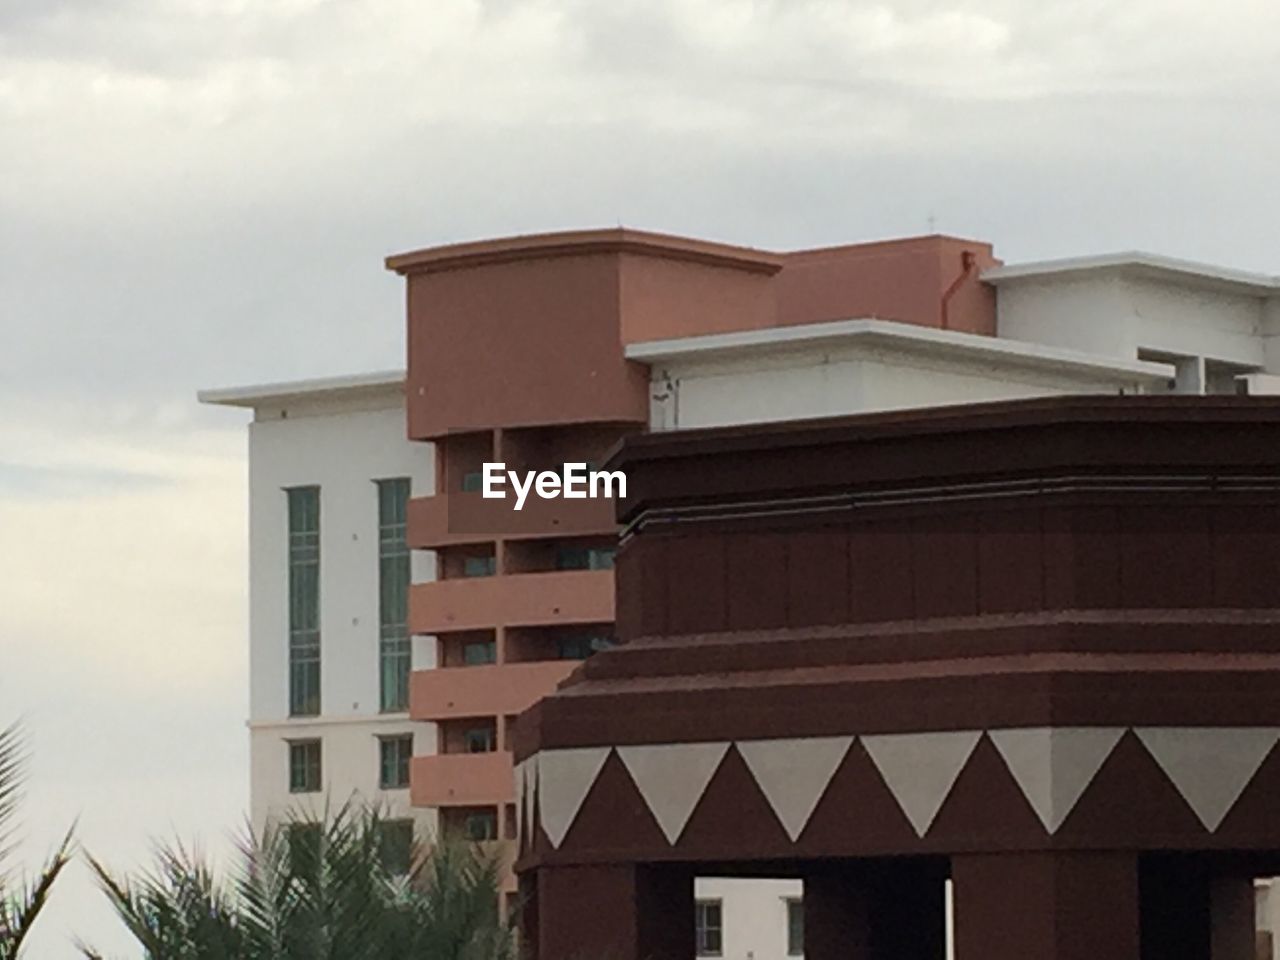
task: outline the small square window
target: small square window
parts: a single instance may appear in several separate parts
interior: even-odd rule
[[[401,789],[409,786],[410,766],[413,750],[413,735],[380,738],[379,745],[380,772],[379,781],[380,789]]]
[[[464,577],[482,577],[493,576],[496,572],[496,558],[492,556],[468,556],[464,558],[463,573]]]
[[[289,742],[289,788],[291,793],[307,793],[320,791],[322,778],[321,763],[321,740],[305,740]]]
[[[491,810],[471,812],[467,815],[464,824],[464,834],[468,840],[480,842],[498,839],[496,811]]]
[[[481,471],[470,471],[463,474],[461,484],[461,488],[463,492],[482,492],[483,488],[483,475]]]
[[[471,753],[484,753],[491,752],[496,749],[495,740],[495,731],[489,727],[475,727],[467,730],[464,735],[466,752]]]
[[[695,902],[696,948],[698,957],[718,957],[722,955],[723,945],[722,905],[720,900],[700,900]]]
[[[492,640],[466,642],[463,648],[463,660],[465,665],[479,665],[492,664],[496,662],[496,641]]]

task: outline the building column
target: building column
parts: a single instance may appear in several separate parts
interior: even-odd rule
[[[1140,960],[1142,948],[1137,857],[1125,854],[1064,852],[1060,853],[980,854],[957,856],[952,859],[955,960]]]
[[[695,955],[694,874],[683,868],[638,864],[537,868],[533,917],[521,926],[532,929],[537,945],[527,944],[525,960],[689,960]],[[522,886],[527,882],[530,872],[522,875]]]
[[[1214,877],[1210,883],[1211,938],[1211,960],[1254,960],[1256,953],[1257,924],[1256,893],[1252,877]]]
[[[943,873],[927,862],[862,861],[825,865],[805,873],[804,884],[805,960],[943,960],[946,951],[945,890]]]

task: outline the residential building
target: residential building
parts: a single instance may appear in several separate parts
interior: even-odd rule
[[[416,654],[405,616],[409,581],[429,582],[435,571],[430,555],[412,556],[406,543],[405,515],[409,498],[433,490],[433,460],[405,438],[403,372],[392,372],[202,392],[201,402],[249,409],[249,570],[251,819],[256,829],[296,813],[316,815],[356,797],[383,807],[396,843],[434,829],[435,812],[411,805],[408,779],[411,757],[435,752],[432,727],[410,721],[407,702],[409,673],[432,665],[433,648],[418,640]]]
[[[255,822],[300,798],[289,791],[291,755],[300,784],[386,798],[422,826],[470,836],[510,855],[518,824],[509,740],[514,718],[612,638],[614,517],[608,501],[530,498],[522,512],[480,496],[481,464],[501,460],[511,469],[554,469],[570,461],[597,464],[628,433],[761,422],[1068,393],[1275,392],[1280,378],[1280,284],[1275,279],[1139,254],[1003,267],[988,243],[934,236],[785,254],[619,229],[501,239],[431,248],[388,259],[407,285],[407,373],[211,392],[203,400],[251,408],[252,739]],[[795,880],[745,881],[707,877],[698,886],[707,955],[763,960],[790,955],[802,938],[791,906],[802,893]],[[382,711],[379,687],[385,644],[378,612],[377,481],[410,478],[403,542],[413,557],[406,620],[412,648],[408,712]],[[315,502],[287,490],[320,487],[319,713],[291,717],[291,697],[309,695],[310,619],[289,622],[290,542],[298,565],[308,565]],[[411,792],[379,790],[371,742],[412,735]],[[319,775],[312,771],[315,738],[321,740]],[[298,523],[290,534],[291,497]]]

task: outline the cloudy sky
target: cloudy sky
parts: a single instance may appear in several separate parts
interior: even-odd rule
[[[86,846],[118,866],[144,859],[149,835],[198,837],[217,850],[247,802],[244,437],[241,414],[197,407],[196,388],[400,365],[403,291],[380,262],[391,251],[498,234],[617,223],[781,249],[939,230],[992,240],[1007,261],[1137,248],[1279,273],[1280,7],[1272,0],[883,0],[0,0],[0,722],[25,714],[35,753],[25,855],[33,860],[77,814]],[[79,870],[60,893],[29,956],[70,960],[74,932],[128,957],[132,954]]]

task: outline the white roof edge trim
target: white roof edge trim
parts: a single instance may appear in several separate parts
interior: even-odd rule
[[[1039,278],[1069,273],[1134,269],[1176,275],[1186,281],[1241,288],[1260,295],[1280,292],[1280,276],[1258,273],[1140,251],[1125,251],[1115,253],[1009,264],[983,271],[980,279],[995,284],[1011,280]]]
[[[197,392],[197,400],[205,404],[253,408],[272,401],[356,392],[364,392],[386,389],[403,388],[406,376],[404,370],[387,370],[364,373],[259,384],[236,387],[201,390]]]
[[[1168,380],[1174,373],[1174,367],[1164,363],[1116,358],[1053,347],[1030,342],[919,326],[900,322],[870,319],[856,319],[644,342],[628,345],[625,351],[627,359],[650,364],[666,360],[695,360],[728,353],[758,353],[777,348],[814,348],[843,341],[860,340],[909,348],[936,348],[950,353],[1015,361],[1026,365],[1049,366],[1122,374],[1145,380]]]

